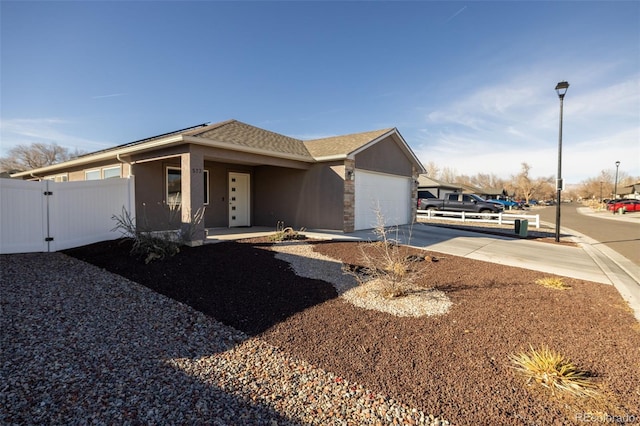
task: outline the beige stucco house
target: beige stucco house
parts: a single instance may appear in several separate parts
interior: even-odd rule
[[[265,130],[234,120],[212,124],[204,124],[94,152],[63,163],[14,174],[13,178],[65,181],[135,177],[136,224],[152,230],[172,229],[171,214],[176,214],[180,223],[192,223],[195,213],[204,207],[204,220],[198,227],[195,239],[203,239],[205,229],[225,227],[276,226],[278,222],[296,228],[341,230],[346,233],[374,227],[378,211],[389,225],[412,223],[415,217],[417,178],[425,170],[397,129],[393,128],[308,141],[304,141]]]

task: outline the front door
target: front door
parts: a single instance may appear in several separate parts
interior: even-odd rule
[[[229,191],[228,197],[229,203],[229,227],[235,227],[250,226],[250,175],[246,173],[242,173],[230,172],[228,185]]]

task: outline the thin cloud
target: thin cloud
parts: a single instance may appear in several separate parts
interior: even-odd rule
[[[507,82],[483,87],[469,93],[452,96],[455,101],[438,105],[424,115],[425,121],[418,126],[428,125],[429,131],[418,138],[422,144],[415,151],[424,162],[435,161],[443,167],[454,168],[465,174],[471,175],[482,172],[492,171],[502,176],[519,172],[520,162],[530,163],[534,176],[555,175],[558,138],[558,99],[553,90],[554,78],[540,66],[537,73],[527,72],[514,75]],[[577,183],[606,169],[617,160],[625,157],[628,174],[636,176],[640,172],[640,148],[637,143],[640,138],[640,124],[637,119],[637,112],[640,106],[640,94],[638,87],[640,76],[636,73],[613,80],[605,73],[593,73],[587,76],[576,71],[569,73],[572,86],[564,102],[563,175],[569,183]],[[614,84],[601,83],[610,79]]]
[[[93,96],[92,99],[99,99],[110,98],[115,97],[126,96],[126,93],[115,93],[113,94],[101,95]]]
[[[66,127],[70,126],[74,127],[78,125],[70,121],[53,118],[18,118],[16,119],[4,119],[0,120],[0,128],[2,143],[2,155],[17,145],[29,145],[33,143],[56,143],[67,148],[84,150],[89,152],[108,147],[114,144],[101,141],[88,139],[76,136],[66,130]]]
[[[465,6],[463,7],[451,16],[444,22],[447,23],[452,20],[467,9],[467,6]]]

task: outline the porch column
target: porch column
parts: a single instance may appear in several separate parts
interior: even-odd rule
[[[348,233],[354,232],[355,228],[355,177],[355,161],[347,158],[344,165],[345,169],[344,180],[344,201],[343,224],[343,232]]]
[[[203,215],[204,205],[204,161],[202,152],[196,147],[191,146],[188,152],[181,155],[181,216],[182,220],[181,229],[184,238],[188,244],[193,246],[203,244],[205,237],[204,219],[197,214]]]

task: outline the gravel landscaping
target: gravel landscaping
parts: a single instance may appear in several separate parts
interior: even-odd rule
[[[609,419],[632,423],[640,420],[640,326],[612,286],[566,278],[571,290],[550,290],[534,283],[548,274],[435,253],[421,285],[443,292],[452,305],[438,315],[407,317],[354,306],[341,297],[329,278],[332,273],[327,259],[325,280],[302,275],[266,238],[184,248],[177,256],[147,265],[129,256],[127,243],[106,242],[54,254],[2,255],[2,333],[0,421],[5,424],[43,423],[298,424],[448,424],[562,424],[580,424],[582,419]],[[565,397],[528,384],[510,368],[508,355],[527,350],[530,345],[548,345],[593,375],[600,393],[594,398]],[[356,242],[312,242],[314,253],[351,264],[359,264]]]
[[[258,338],[249,336],[191,308],[119,276],[59,253],[2,256],[2,298],[0,324],[2,331],[0,366],[0,424],[209,424],[213,425],[390,424],[396,421],[409,424],[442,425],[446,423],[335,374],[315,367]]]

